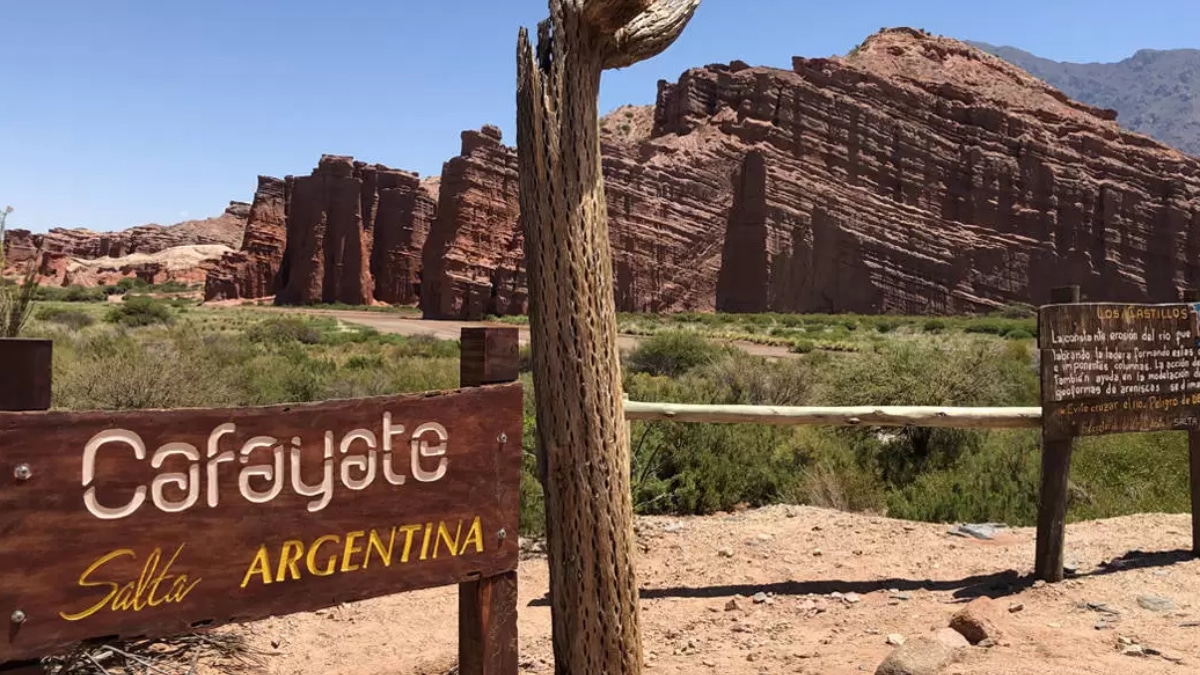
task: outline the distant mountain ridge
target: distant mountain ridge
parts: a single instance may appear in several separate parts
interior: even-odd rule
[[[1072,98],[1097,107],[1112,109],[1118,112],[1118,123],[1131,130],[1145,134],[1189,154],[1200,156],[1200,49],[1140,50],[1130,57],[1116,63],[1074,63],[1053,61],[1016,48],[969,41],[972,46],[1006,60],[1059,89]]]

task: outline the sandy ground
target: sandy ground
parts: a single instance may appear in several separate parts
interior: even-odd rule
[[[995,647],[970,647],[962,660],[941,672],[960,675],[1111,674],[1200,673],[1200,562],[1190,558],[1190,517],[1186,515],[1141,515],[1068,526],[1066,560],[1079,571],[1059,585],[1031,582],[1035,532],[1028,528],[1009,530],[991,542],[948,535],[948,526],[906,522],[805,507],[773,508],[699,518],[642,518],[638,520],[644,646],[650,673],[679,674],[710,673],[800,673],[831,675],[870,672],[894,649],[886,643],[889,633],[912,637],[946,627],[952,614],[972,598],[989,595],[1004,607],[1001,642]],[[259,674],[441,675],[452,672],[456,659],[456,588],[445,588],[381,598],[314,613],[275,618],[237,628],[251,632],[254,645],[269,652],[262,667],[238,671]],[[553,673],[545,559],[532,552],[521,565],[519,614],[521,673]],[[1140,595],[1166,597],[1174,607],[1155,611],[1141,607]],[[1122,654],[1122,642],[1143,645],[1143,655]]]

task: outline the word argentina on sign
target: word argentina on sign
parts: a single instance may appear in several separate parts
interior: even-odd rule
[[[315,609],[347,601],[494,576],[516,569],[520,442],[522,403],[521,384],[505,384],[450,392],[259,408],[97,413],[0,413],[0,453],[9,475],[0,486],[0,573],[21,579],[0,583],[0,607],[20,617],[0,647],[0,662],[39,656],[81,640],[102,636],[171,634],[205,626]]]
[[[1039,312],[1039,340],[1042,351],[1042,400],[1045,432],[1053,438],[1126,432],[1200,428],[1200,306],[1181,303],[1158,305],[1090,303],[1045,306]]]

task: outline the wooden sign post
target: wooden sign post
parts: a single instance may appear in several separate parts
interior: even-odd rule
[[[1063,579],[1063,552],[1069,464],[1073,439],[1080,436],[1170,430],[1189,430],[1189,448],[1197,448],[1196,434],[1200,426],[1200,305],[1187,302],[1160,304],[1080,303],[1077,288],[1055,291],[1052,304],[1040,308],[1038,329],[1041,352],[1041,383],[1043,419],[1043,449],[1035,573],[1040,578],[1052,582]],[[1191,449],[1191,492],[1193,516],[1193,550],[1200,550],[1200,484],[1198,450]]]
[[[523,388],[504,369],[464,362],[463,370],[500,373],[455,391],[252,408],[98,412],[0,412],[0,619],[10,623],[0,646],[0,663],[37,657],[97,638],[163,637],[212,626],[317,609],[375,596],[461,583],[463,675],[513,675],[517,672],[515,626]],[[515,328],[496,333],[464,335],[464,359],[502,362],[516,341]]]
[[[0,342],[0,411],[25,411],[48,410],[51,405],[52,345],[51,340],[15,338],[2,338]]]

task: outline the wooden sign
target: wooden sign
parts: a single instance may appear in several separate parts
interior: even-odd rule
[[[7,639],[0,641],[0,662],[41,656],[80,640],[104,637],[164,636],[224,623],[304,611],[376,596],[503,575],[517,569],[522,413],[522,385],[514,383],[444,392],[259,408],[89,413],[0,413],[0,620],[10,620]]]
[[[1155,305],[1104,303],[1048,305],[1039,312],[1039,341],[1042,352],[1041,376],[1044,432],[1048,437],[1055,438],[1142,431],[1200,429],[1200,313],[1200,304],[1180,303]]]

